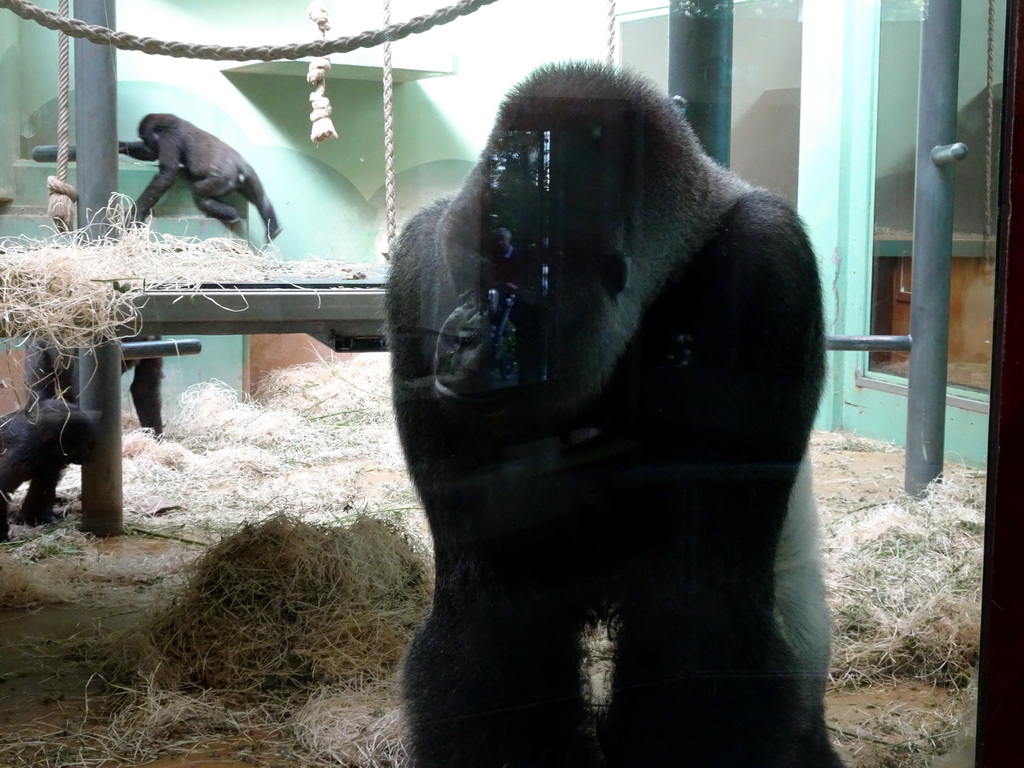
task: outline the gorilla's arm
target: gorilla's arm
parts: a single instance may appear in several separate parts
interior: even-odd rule
[[[661,294],[646,315],[639,339],[647,371],[643,389],[646,428],[654,432],[678,431],[702,461],[724,460],[735,463],[773,461],[799,462],[805,451],[824,376],[824,333],[816,259],[797,216],[786,203],[764,190],[752,190],[739,197],[721,220],[717,232]],[[682,336],[684,349],[675,348]]]
[[[437,236],[439,224],[451,201],[444,197],[419,212],[404,226],[394,250],[389,276],[389,289],[386,293],[387,341],[392,360],[393,396],[398,406],[398,427],[411,438],[426,429],[430,440],[450,441],[451,430],[443,428],[441,407],[435,392],[434,362],[440,332],[448,312],[457,304],[457,296],[438,250]],[[417,467],[413,460],[412,472],[416,473]]]
[[[135,221],[144,221],[149,215],[154,207],[168,190],[181,171],[185,158],[184,138],[180,135],[179,126],[173,121],[167,121],[157,124],[149,119],[156,117],[174,117],[149,115],[143,120],[139,129],[140,136],[153,159],[158,160],[158,173],[150,182],[135,203]]]

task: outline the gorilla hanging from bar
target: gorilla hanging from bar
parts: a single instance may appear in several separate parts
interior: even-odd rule
[[[840,768],[826,734],[822,703],[829,660],[828,617],[819,565],[817,522],[805,453],[824,375],[823,320],[816,260],[792,207],[769,192],[747,184],[710,160],[678,111],[646,82],[601,65],[544,66],[512,91],[500,108],[488,145],[461,190],[414,215],[396,244],[386,302],[396,411],[406,459],[428,515],[435,550],[436,586],[432,609],[407,652],[401,684],[417,768]],[[607,701],[595,699],[584,671],[584,635],[598,621],[609,627],[614,665]],[[519,253],[515,278],[496,281],[493,267],[496,232],[504,255]]]
[[[143,222],[180,173],[189,180],[194,201],[200,210],[230,226],[240,220],[238,211],[220,198],[236,190],[257,208],[264,222],[267,240],[273,240],[281,231],[271,203],[256,172],[238,152],[215,136],[172,114],[148,114],[141,120],[138,131],[145,149],[140,149],[133,144],[132,156],[141,159],[159,161],[159,171],[137,200],[133,219]]]

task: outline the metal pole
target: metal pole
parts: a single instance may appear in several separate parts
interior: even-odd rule
[[[92,241],[108,235],[109,228],[102,214],[118,184],[116,61],[114,48],[76,39],[74,47],[75,70],[77,174],[76,181],[79,196],[78,207],[78,222]],[[115,28],[115,0],[74,0],[75,17],[87,23]]]
[[[826,349],[833,351],[877,351],[886,350],[909,351],[911,347],[911,337],[907,335],[831,335],[826,337]]]
[[[114,536],[123,533],[123,497],[121,451],[121,411],[120,407],[121,349],[117,342],[109,342],[79,351],[80,405],[92,418],[97,440],[92,456],[82,466],[82,530],[100,536]]]
[[[78,222],[88,240],[101,240],[109,234],[109,227],[103,212],[118,184],[116,61],[114,48],[75,40],[76,121],[78,208]],[[121,357],[119,344],[107,343],[90,350],[81,350],[79,357],[80,405],[95,421],[97,441],[93,456],[82,466],[82,529],[100,536],[118,535],[123,531],[121,448]],[[76,18],[91,24],[115,28],[115,0],[75,0],[74,9]]]
[[[731,146],[732,57],[733,34],[733,0],[673,0],[670,5],[669,20],[669,93],[684,100],[686,116],[708,154],[725,167],[729,165]]]
[[[159,340],[144,340],[126,341],[121,343],[121,357],[125,360],[137,360],[158,357],[173,357],[195,355],[201,354],[202,348],[201,341],[197,339],[163,339]]]
[[[953,225],[954,159],[965,154],[953,149],[956,124],[961,16],[961,0],[931,0],[925,7],[922,42],[912,260],[910,334],[913,340],[909,365],[905,489],[910,495],[921,495],[929,482],[941,476],[944,456],[944,434],[947,379],[950,291]]]

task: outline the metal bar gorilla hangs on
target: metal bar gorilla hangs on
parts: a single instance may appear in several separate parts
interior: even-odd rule
[[[946,162],[942,154],[937,157],[932,153],[955,142],[958,84],[961,13],[961,0],[932,0],[926,6],[922,29],[915,199],[914,204],[910,332],[912,338],[908,382],[905,490],[910,494],[921,495],[928,483],[941,475],[944,455],[945,405],[947,383],[949,316],[953,224],[954,162]]]
[[[76,179],[79,192],[78,220],[87,239],[97,240],[108,236],[109,225],[103,212],[118,183],[118,149],[116,125],[117,103],[115,49],[76,39],[75,51],[77,174]],[[82,350],[79,368],[82,410],[91,415],[96,427],[96,444],[91,458],[82,466],[82,529],[103,536],[120,534],[122,530],[122,486],[120,404],[121,355],[119,344],[108,343],[92,349]],[[76,0],[74,7],[76,17],[85,22],[115,28],[115,0]]]

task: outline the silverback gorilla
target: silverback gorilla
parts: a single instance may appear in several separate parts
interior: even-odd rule
[[[94,432],[89,418],[74,405],[58,400],[44,400],[29,409],[0,416],[0,541],[6,541],[8,536],[8,506],[10,497],[25,481],[30,483],[22,504],[19,517],[28,524],[35,525],[52,521],[57,484],[65,468],[71,463],[80,464],[87,459],[94,443]]]
[[[158,172],[137,200],[134,220],[143,222],[180,173],[189,180],[194,201],[204,213],[230,226],[240,220],[239,212],[232,206],[218,199],[236,190],[257,208],[265,224],[266,236],[270,241],[281,232],[271,203],[256,172],[237,151],[215,136],[172,114],[148,114],[141,120],[138,130],[147,152],[137,151],[132,155],[141,159],[158,160]]]
[[[816,261],[798,218],[786,202],[737,178],[711,161],[672,104],[639,79],[596,64],[542,67],[506,96],[482,158],[460,191],[415,214],[397,242],[386,300],[395,407],[407,463],[428,515],[435,551],[436,585],[432,608],[406,654],[402,687],[414,763],[419,768],[840,768],[824,729],[823,698],[828,662],[828,619],[818,561],[817,522],[804,458],[824,373],[823,321]],[[583,634],[597,621],[605,621],[615,650],[608,698],[594,697],[584,671]],[[497,229],[509,229],[522,259],[512,310],[486,276]],[[511,348],[516,365],[494,363]]]

